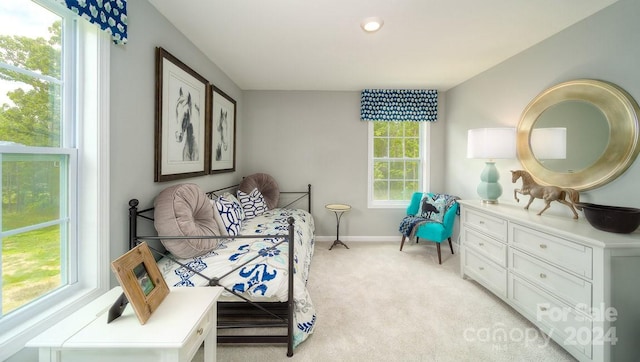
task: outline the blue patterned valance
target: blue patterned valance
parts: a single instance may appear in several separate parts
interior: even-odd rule
[[[380,89],[364,89],[361,94],[361,120],[366,121],[437,121],[437,108],[438,90],[402,90]]]
[[[57,1],[88,21],[99,26],[103,30],[111,34],[113,42],[117,44],[125,44],[127,41],[127,0],[57,0]]]

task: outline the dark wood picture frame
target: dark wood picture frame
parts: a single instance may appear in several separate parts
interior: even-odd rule
[[[161,47],[156,47],[156,110],[155,139],[155,159],[154,182],[160,182],[205,175],[208,170],[210,151],[209,139],[210,113],[209,103],[210,93],[210,88],[207,80]]]
[[[143,242],[111,263],[111,267],[119,282],[127,299],[132,306],[141,324],[145,324],[150,317],[169,293],[169,289],[147,244]]]
[[[214,85],[210,85],[211,110],[210,125],[210,161],[208,171],[211,174],[229,172],[235,171],[236,163],[236,101]]]

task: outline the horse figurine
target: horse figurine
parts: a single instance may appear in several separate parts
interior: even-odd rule
[[[574,219],[578,218],[575,204],[579,202],[579,194],[576,190],[568,188],[562,188],[555,186],[543,186],[537,184],[529,173],[523,170],[510,171],[512,172],[512,184],[519,180],[518,179],[522,178],[522,189],[514,189],[514,197],[517,202],[521,201],[517,198],[517,193],[524,195],[530,195],[530,200],[524,208],[526,211],[535,198],[543,199],[546,203],[546,206],[536,215],[540,215],[549,208],[552,201],[557,201],[569,207],[574,215]],[[566,200],[568,196],[569,201]]]

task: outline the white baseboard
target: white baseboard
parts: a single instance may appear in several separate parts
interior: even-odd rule
[[[394,242],[400,244],[402,237],[401,235],[394,235],[392,236],[341,236],[340,240],[346,243],[349,242]],[[320,242],[331,242],[335,240],[335,236],[315,236],[315,241]],[[453,239],[452,237],[452,243],[455,251],[458,252],[459,250],[459,238]]]

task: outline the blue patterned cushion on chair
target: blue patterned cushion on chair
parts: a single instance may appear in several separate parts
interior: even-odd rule
[[[420,202],[420,206],[418,212],[415,216],[417,216],[441,223],[443,222],[444,214],[445,214],[446,202],[445,198],[435,195],[427,193],[422,198]]]
[[[245,216],[240,203],[233,195],[227,193],[211,201],[214,211],[214,218],[223,232],[231,236],[239,235],[242,222]]]
[[[259,189],[255,188],[248,194],[247,194],[239,190],[237,192],[238,199],[244,211],[246,219],[250,219],[263,214],[268,208],[267,204],[262,194],[257,190]]]

